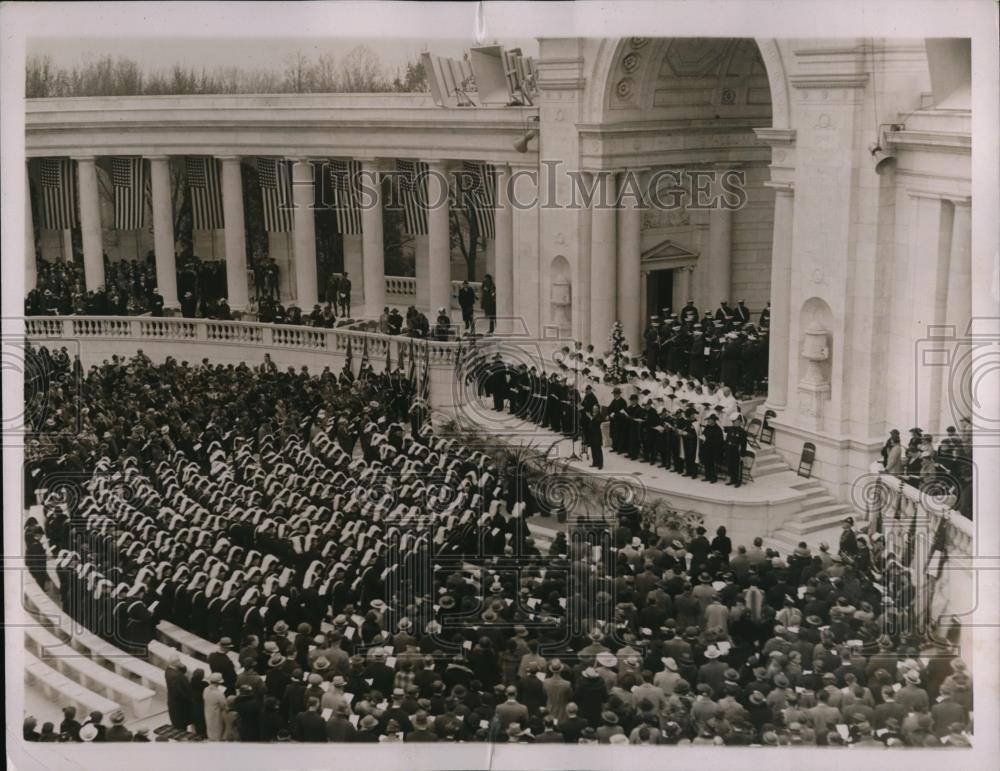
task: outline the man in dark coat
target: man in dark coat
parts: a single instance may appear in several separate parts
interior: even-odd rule
[[[175,728],[186,730],[187,726],[192,723],[191,707],[192,703],[192,697],[190,683],[186,674],[186,670],[179,658],[175,656],[170,662],[165,671],[167,706],[171,725]]]
[[[228,653],[232,648],[232,640],[228,637],[222,637],[219,642],[219,649],[208,655],[208,662],[211,672],[218,672],[223,675],[223,680],[227,692],[231,693],[234,691],[236,683],[236,676],[235,667],[233,661],[229,658]]]
[[[311,696],[307,703],[306,709],[296,715],[292,722],[292,738],[298,742],[310,742],[327,743],[327,726],[320,713],[320,700]]]
[[[481,301],[483,311],[489,321],[489,333],[495,332],[497,300],[496,286],[491,275],[485,274],[481,289],[482,296]]]
[[[624,424],[623,419],[627,409],[627,402],[621,395],[621,389],[617,386],[612,389],[613,397],[609,404],[607,409],[610,423],[610,430],[612,445],[612,451],[618,453],[623,451],[626,446]]]
[[[736,487],[740,487],[742,483],[742,456],[746,452],[747,440],[746,432],[742,426],[742,421],[738,419],[734,424],[726,428],[726,458],[729,480],[726,484]]]
[[[703,430],[704,439],[702,444],[701,455],[706,481],[713,483],[717,482],[717,465],[722,455],[724,444],[724,435],[722,430],[718,425],[717,417],[713,414],[708,416],[707,424]]]
[[[590,451],[592,463],[591,467],[598,469],[603,469],[603,440],[600,417],[600,406],[592,406],[590,410],[584,412],[584,440]]]
[[[474,308],[476,297],[475,291],[467,281],[463,281],[458,293],[458,299],[462,314],[463,322],[467,331],[473,331],[474,327]]]

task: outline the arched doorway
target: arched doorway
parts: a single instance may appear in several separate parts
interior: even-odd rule
[[[790,125],[787,88],[780,50],[774,41],[743,38],[628,38],[602,41],[588,64],[589,70],[583,108],[586,124],[580,135],[583,165],[593,169],[641,170],[648,181],[664,171],[679,174],[687,192],[666,209],[654,206],[641,214],[640,270],[618,264],[614,317],[637,328],[626,332],[636,337],[649,316],[665,307],[663,297],[683,294],[703,311],[714,312],[724,299],[732,306],[743,300],[755,323],[769,302],[773,305],[771,280],[776,196],[771,184],[772,147],[757,134]],[[695,200],[695,185],[705,184],[713,201],[724,186],[723,173],[737,177],[740,194],[719,204]],[[667,266],[657,248],[664,244],[681,245],[687,259]],[[577,286],[579,292],[592,291],[597,273],[592,271],[591,287]],[[671,267],[669,282],[659,271]],[[600,330],[591,328],[591,337],[600,337]],[[642,318],[633,308],[643,308]]]

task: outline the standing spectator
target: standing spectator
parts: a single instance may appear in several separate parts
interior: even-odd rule
[[[482,283],[481,290],[482,294],[481,299],[481,303],[484,314],[487,318],[489,323],[488,333],[492,334],[495,330],[497,301],[496,288],[493,278],[490,274],[486,274]]]
[[[204,691],[204,719],[207,738],[211,741],[222,741],[225,728],[225,714],[227,707],[222,674],[217,672],[212,672],[208,679],[208,685]]]
[[[466,330],[470,332],[474,331],[474,307],[476,298],[475,291],[469,284],[467,280],[463,281],[458,293],[458,299],[461,310],[463,322]]]
[[[165,672],[167,706],[170,722],[173,727],[184,731],[192,721],[191,711],[193,702],[191,687],[186,674],[186,669],[177,655],[171,657]]]

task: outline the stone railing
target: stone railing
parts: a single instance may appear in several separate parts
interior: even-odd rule
[[[179,361],[237,364],[243,362],[252,365],[260,364],[266,355],[280,367],[307,366],[313,371],[329,368],[337,372],[343,367],[350,351],[354,374],[358,372],[363,355],[367,352],[369,363],[376,372],[382,372],[388,360],[396,368],[402,361],[407,369],[412,358],[420,365],[429,364],[431,404],[436,407],[450,407],[459,396],[453,386],[456,355],[467,347],[459,343],[416,339],[343,328],[333,329],[252,322],[181,318],[71,316],[67,317],[29,317],[25,319],[25,339],[34,344],[71,348],[71,355],[79,355],[85,368],[116,356],[130,356],[140,349],[155,362],[162,362],[169,356]],[[479,345],[482,351],[490,344],[483,340]]]
[[[869,529],[870,533],[880,532],[884,539],[883,553],[893,553],[900,563],[910,568],[917,599],[913,604],[913,623],[931,633],[947,624],[947,617],[968,615],[975,607],[975,579],[972,562],[975,554],[975,524],[953,508],[956,496],[949,491],[930,485],[922,489],[915,488],[896,476],[877,470],[876,488],[868,497],[872,502]]]
[[[417,281],[416,277],[394,276],[385,276],[385,288],[386,298],[389,303],[395,305],[414,305],[427,312],[428,308],[422,308],[417,298]],[[451,281],[450,302],[452,308],[458,309],[458,293],[463,283],[460,279]],[[481,296],[481,282],[470,282],[470,286],[476,291],[478,307]]]
[[[402,349],[408,358],[412,350],[419,358],[437,366],[454,365],[456,354],[460,347],[458,343],[415,339],[402,336],[391,336],[343,328],[332,329],[251,322],[182,318],[121,317],[29,317],[25,319],[25,336],[31,341],[43,344],[45,340],[78,341],[111,339],[133,341],[140,347],[144,343],[169,343],[178,342],[228,344],[243,346],[321,351],[346,355],[349,347],[355,357],[360,356],[366,345],[370,357],[383,359],[391,346],[394,362]],[[178,356],[184,352],[182,348],[175,351]]]
[[[387,299],[395,304],[415,304],[417,293],[416,277],[390,276],[385,276],[385,291]]]

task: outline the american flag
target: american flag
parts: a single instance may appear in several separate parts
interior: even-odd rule
[[[43,206],[43,218],[44,228],[61,230],[77,227],[77,212],[73,163],[72,159],[45,158],[41,164],[41,179]]]
[[[399,174],[400,193],[404,209],[405,230],[412,235],[426,235],[428,231],[426,180],[429,170],[426,163],[404,160],[397,160],[397,170]]]
[[[359,161],[332,160],[329,167],[329,179],[333,205],[335,209],[338,233],[356,235],[363,233],[361,212],[359,204],[358,179],[361,169],[361,165]]]
[[[191,194],[193,217],[193,228],[197,230],[214,230],[224,228],[223,204],[218,163],[215,158],[206,156],[186,157],[187,179]]]
[[[142,157],[117,157],[112,159],[112,179],[114,194],[114,227],[118,230],[134,230],[143,228],[145,219],[145,202],[146,184],[144,163]]]
[[[265,229],[268,232],[290,232],[293,228],[293,204],[291,180],[291,164],[286,160],[274,158],[257,158],[257,167],[260,186],[262,191]]]
[[[494,167],[489,164],[478,162],[464,161],[463,166],[463,174],[465,178],[463,182],[464,200],[462,204],[471,208],[476,220],[480,236],[491,239],[495,237],[494,217],[496,180]]]

